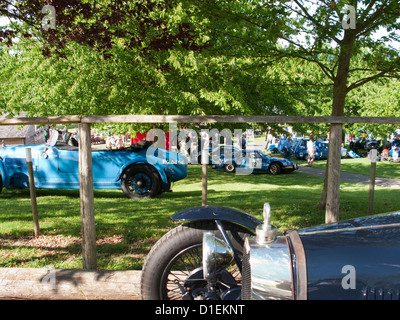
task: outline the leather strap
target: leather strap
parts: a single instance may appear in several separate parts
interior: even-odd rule
[[[296,267],[296,287],[297,291],[296,298],[298,300],[307,300],[307,272],[306,257],[304,247],[298,232],[294,230],[287,233],[286,236],[290,240],[291,246],[294,252],[293,253],[295,257]],[[293,294],[294,296],[294,289]]]

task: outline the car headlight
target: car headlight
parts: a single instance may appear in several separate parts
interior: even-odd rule
[[[210,282],[216,282],[218,274],[224,270],[233,260],[233,251],[226,242],[218,238],[211,232],[205,232],[203,236],[203,269],[204,279]]]

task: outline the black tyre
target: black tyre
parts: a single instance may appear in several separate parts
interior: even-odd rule
[[[134,165],[127,168],[124,172],[121,179],[121,188],[125,195],[129,198],[134,199],[151,198],[155,196],[160,193],[161,180],[158,173],[154,168],[149,165]]]
[[[281,173],[282,169],[280,164],[276,162],[275,162],[270,165],[269,170],[271,174],[276,175]]]
[[[232,163],[233,164],[225,164],[224,166],[224,170],[229,173],[234,173],[236,170],[236,165]]]
[[[2,174],[0,172],[0,194],[2,192],[3,186]]]
[[[202,266],[202,249],[203,233],[209,231],[214,232],[218,237],[222,238],[214,222],[194,222],[180,226],[170,231],[161,238],[153,247],[148,255],[142,270],[141,287],[141,293],[142,299],[149,300],[175,300],[182,299],[182,288],[184,288],[188,294],[192,294],[194,290],[199,289],[207,284],[206,281],[201,278],[195,281],[191,281],[191,287],[184,286],[185,281],[192,272]],[[246,235],[251,233],[248,230],[232,224],[224,224],[226,230],[231,240],[232,244],[238,252],[239,257],[242,257],[244,239]],[[234,262],[231,267],[227,267],[230,274],[237,283],[241,283],[241,275]]]

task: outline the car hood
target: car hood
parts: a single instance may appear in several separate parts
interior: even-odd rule
[[[39,144],[35,145],[16,145],[0,147],[0,157],[4,157],[8,155],[15,155],[15,153],[19,153],[24,152],[25,149],[30,148],[33,150],[42,150],[45,148],[45,144]]]
[[[391,213],[386,213],[369,216],[344,220],[337,222],[328,224],[324,224],[303,229],[299,230],[299,234],[303,234],[321,232],[326,232],[335,231],[348,229],[349,231],[356,228],[367,228],[376,226],[391,225],[395,225],[400,224],[400,212],[393,212]]]

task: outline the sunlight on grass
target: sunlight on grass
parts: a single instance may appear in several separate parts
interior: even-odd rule
[[[362,158],[358,159],[341,159],[341,172],[348,172],[365,175],[369,176],[371,168],[371,160],[366,158]],[[378,161],[376,164],[376,176],[384,178],[391,178],[400,179],[400,163],[385,161]],[[313,167],[323,169],[325,169],[326,165],[326,160],[314,161]]]
[[[41,234],[39,239],[33,239],[33,226],[29,195],[29,190],[4,190],[0,195],[1,202],[0,227],[0,267],[69,268],[82,268],[80,205],[79,190],[37,190],[37,196]],[[95,191],[95,204],[98,266],[102,269],[140,269],[150,248],[160,237],[178,224],[169,218],[176,212],[201,205],[201,166],[191,165],[187,178],[175,184],[172,193],[165,193],[154,199],[136,201],[127,199],[120,190],[105,190]],[[248,213],[261,220],[263,204],[269,201],[272,209],[272,222],[282,231],[289,229],[297,229],[324,223],[325,212],[316,209],[322,191],[323,179],[298,172],[274,176],[269,174],[234,175],[209,167],[208,192],[208,205],[231,207]],[[366,215],[368,203],[368,185],[341,183],[341,220]],[[375,213],[395,211],[399,209],[396,198],[399,191],[386,188],[375,188]]]

